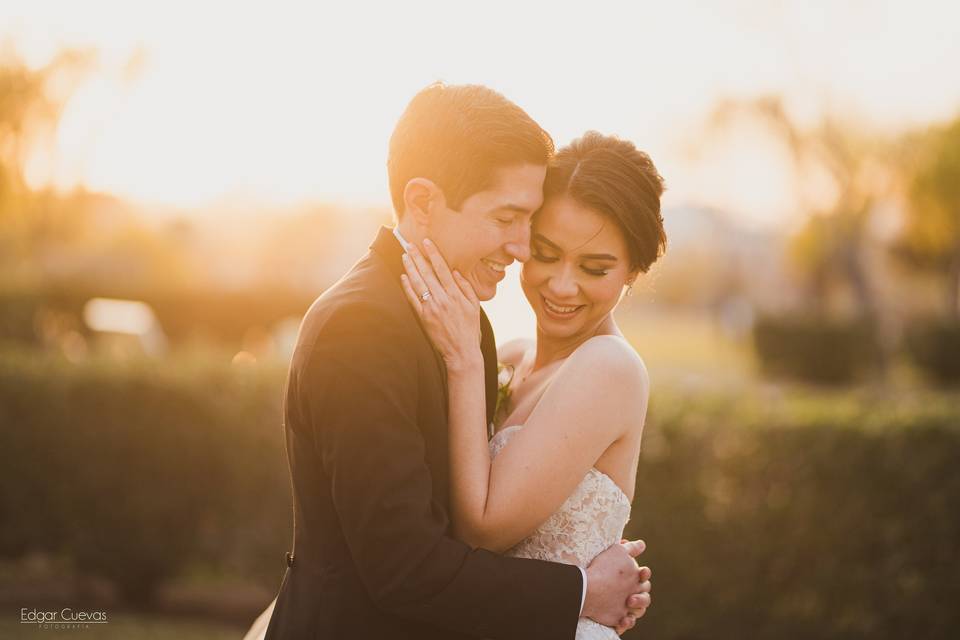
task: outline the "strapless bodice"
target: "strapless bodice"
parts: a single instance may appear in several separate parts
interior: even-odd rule
[[[631,507],[630,501],[624,492],[609,476],[595,468],[591,468],[573,492],[561,506],[529,536],[506,552],[510,556],[573,564],[586,568],[594,557],[610,546],[621,541],[624,528],[629,519]],[[577,640],[611,640],[618,637],[614,630],[582,617],[577,628]],[[491,460],[497,455],[522,425],[514,425],[502,429],[490,441]]]

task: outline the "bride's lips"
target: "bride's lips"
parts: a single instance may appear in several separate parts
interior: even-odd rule
[[[554,319],[563,321],[568,320],[578,315],[585,305],[561,305],[549,300],[541,294],[541,300],[544,311],[547,316]]]

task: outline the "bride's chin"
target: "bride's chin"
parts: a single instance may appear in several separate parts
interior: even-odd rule
[[[578,328],[568,323],[559,322],[545,314],[542,313],[537,316],[537,324],[543,334],[548,337],[559,337],[557,338],[567,337],[576,333]]]

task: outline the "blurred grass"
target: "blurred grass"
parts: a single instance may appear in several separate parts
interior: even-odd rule
[[[109,623],[75,628],[55,629],[52,625],[48,628],[41,628],[34,624],[19,624],[19,610],[5,614],[0,622],[0,638],[9,639],[31,638],[56,639],[96,638],[103,640],[239,640],[246,630],[231,625],[204,621],[185,620],[149,615],[131,613],[112,615],[107,611]]]

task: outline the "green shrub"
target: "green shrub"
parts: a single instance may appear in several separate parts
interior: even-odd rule
[[[0,511],[0,518],[5,523],[0,541],[0,554],[12,557],[32,548],[61,553],[72,559],[79,570],[110,578],[130,601],[148,602],[157,587],[191,562],[276,576],[276,559],[289,543],[289,487],[285,472],[279,414],[279,372],[237,371],[225,366],[137,364],[120,366],[98,363],[75,366],[61,362],[20,358],[0,360]],[[268,545],[273,549],[271,560],[258,554]]]
[[[755,324],[753,332],[754,344],[762,369],[769,374],[790,377],[810,382],[828,384],[849,383],[861,376],[870,368],[878,366],[882,360],[880,347],[873,324],[866,321],[833,321],[810,317],[763,317]]]
[[[891,399],[882,395],[797,401],[779,395],[750,401],[727,398],[716,401],[655,398],[638,474],[632,519],[626,532],[649,543],[642,561],[654,568],[654,605],[629,637],[742,639],[953,637],[960,628],[960,582],[954,572],[960,560],[960,476],[955,469],[960,458],[960,400]]]
[[[960,383],[960,323],[934,320],[917,323],[909,328],[906,335],[905,346],[913,361],[933,380],[940,384],[949,385]]]

